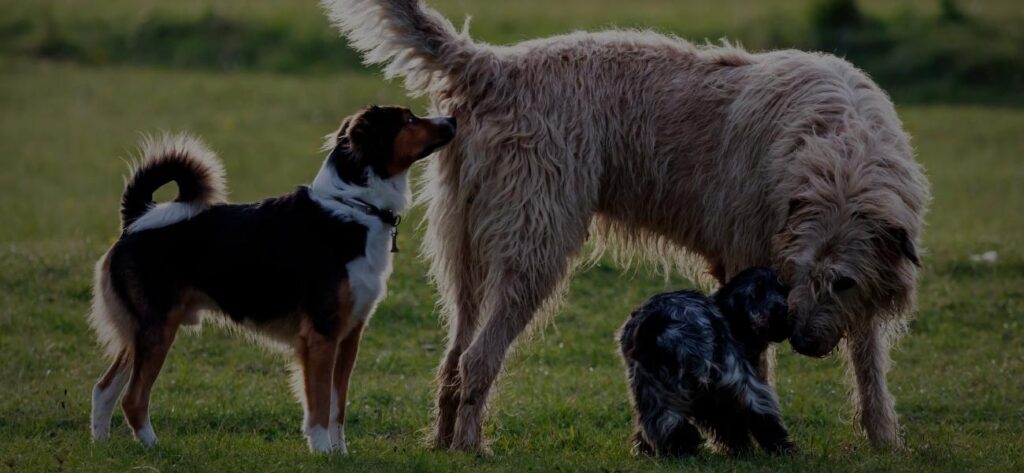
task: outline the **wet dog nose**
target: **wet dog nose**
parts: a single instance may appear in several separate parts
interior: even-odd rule
[[[831,351],[831,347],[819,340],[809,340],[805,337],[794,336],[790,338],[790,344],[795,351],[800,354],[806,356],[818,358],[822,358],[828,355]]]
[[[454,117],[436,117],[429,120],[437,127],[442,138],[446,141],[452,139],[455,135],[457,127],[456,120]]]

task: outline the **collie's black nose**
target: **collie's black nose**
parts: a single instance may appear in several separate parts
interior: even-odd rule
[[[429,120],[438,128],[440,136],[446,141],[451,140],[455,135],[457,128],[456,119],[453,117],[436,117]]]
[[[449,135],[449,139],[455,136],[457,129],[457,124],[456,120],[454,116],[450,117],[446,117],[444,120],[446,131]]]

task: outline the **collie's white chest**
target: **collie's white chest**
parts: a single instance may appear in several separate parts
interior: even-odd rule
[[[365,251],[364,255],[349,262],[346,266],[352,301],[351,321],[356,322],[363,322],[371,316],[378,303],[386,294],[386,284],[392,270],[391,242],[390,227],[378,221],[374,221],[368,227]]]

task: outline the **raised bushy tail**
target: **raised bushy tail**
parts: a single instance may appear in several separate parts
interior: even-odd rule
[[[121,203],[122,231],[127,233],[169,225],[191,217],[212,205],[224,201],[226,193],[223,166],[214,153],[199,139],[187,134],[164,134],[159,137],[145,137],[141,144],[142,156],[141,161],[134,165],[126,184]],[[178,185],[178,195],[174,202],[157,206],[153,201],[153,193],[162,186],[173,181]]]
[[[486,48],[480,48],[464,33],[459,33],[448,19],[418,0],[322,0],[322,4],[332,21],[349,40],[354,48],[362,52],[368,64],[385,64],[384,72],[388,78],[404,76],[408,90],[417,95],[445,88],[453,77],[467,72],[479,55],[487,53]]]

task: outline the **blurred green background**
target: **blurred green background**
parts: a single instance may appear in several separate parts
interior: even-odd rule
[[[389,292],[366,336],[352,387],[348,458],[308,455],[299,428],[302,411],[288,391],[286,361],[215,327],[180,337],[154,392],[153,420],[162,444],[148,451],[132,441],[119,413],[112,441],[95,446],[88,438],[89,392],[105,365],[86,325],[93,263],[118,235],[117,209],[125,166],[140,132],[188,129],[204,137],[226,162],[233,201],[248,201],[288,191],[312,178],[322,160],[321,137],[353,110],[368,103],[408,103],[421,112],[425,103],[407,99],[399,84],[364,66],[331,27],[314,1],[0,0],[0,367],[0,471],[123,471],[132,469],[221,471],[390,470],[561,470],[864,471],[888,470],[1019,471],[1024,460],[1024,248],[1024,6],[1018,0],[914,0],[614,1],[610,0],[430,1],[457,24],[472,15],[471,34],[480,41],[504,43],[576,30],[616,27],[649,28],[696,41],[730,39],[754,50],[788,47],[826,51],[846,56],[890,90],[934,188],[917,318],[896,353],[891,381],[907,436],[907,449],[894,453],[874,452],[853,429],[840,360],[810,360],[781,350],[778,388],[786,420],[803,452],[793,458],[725,457],[710,452],[685,460],[635,459],[627,451],[630,417],[623,375],[611,336],[633,306],[655,292],[690,284],[642,266],[625,272],[606,261],[580,272],[562,311],[539,327],[507,367],[486,427],[495,455],[482,457],[425,450],[422,442],[429,427],[433,369],[443,350],[444,335],[423,261],[414,253],[422,230],[404,231]],[[972,256],[995,251],[995,262],[973,261]]]

